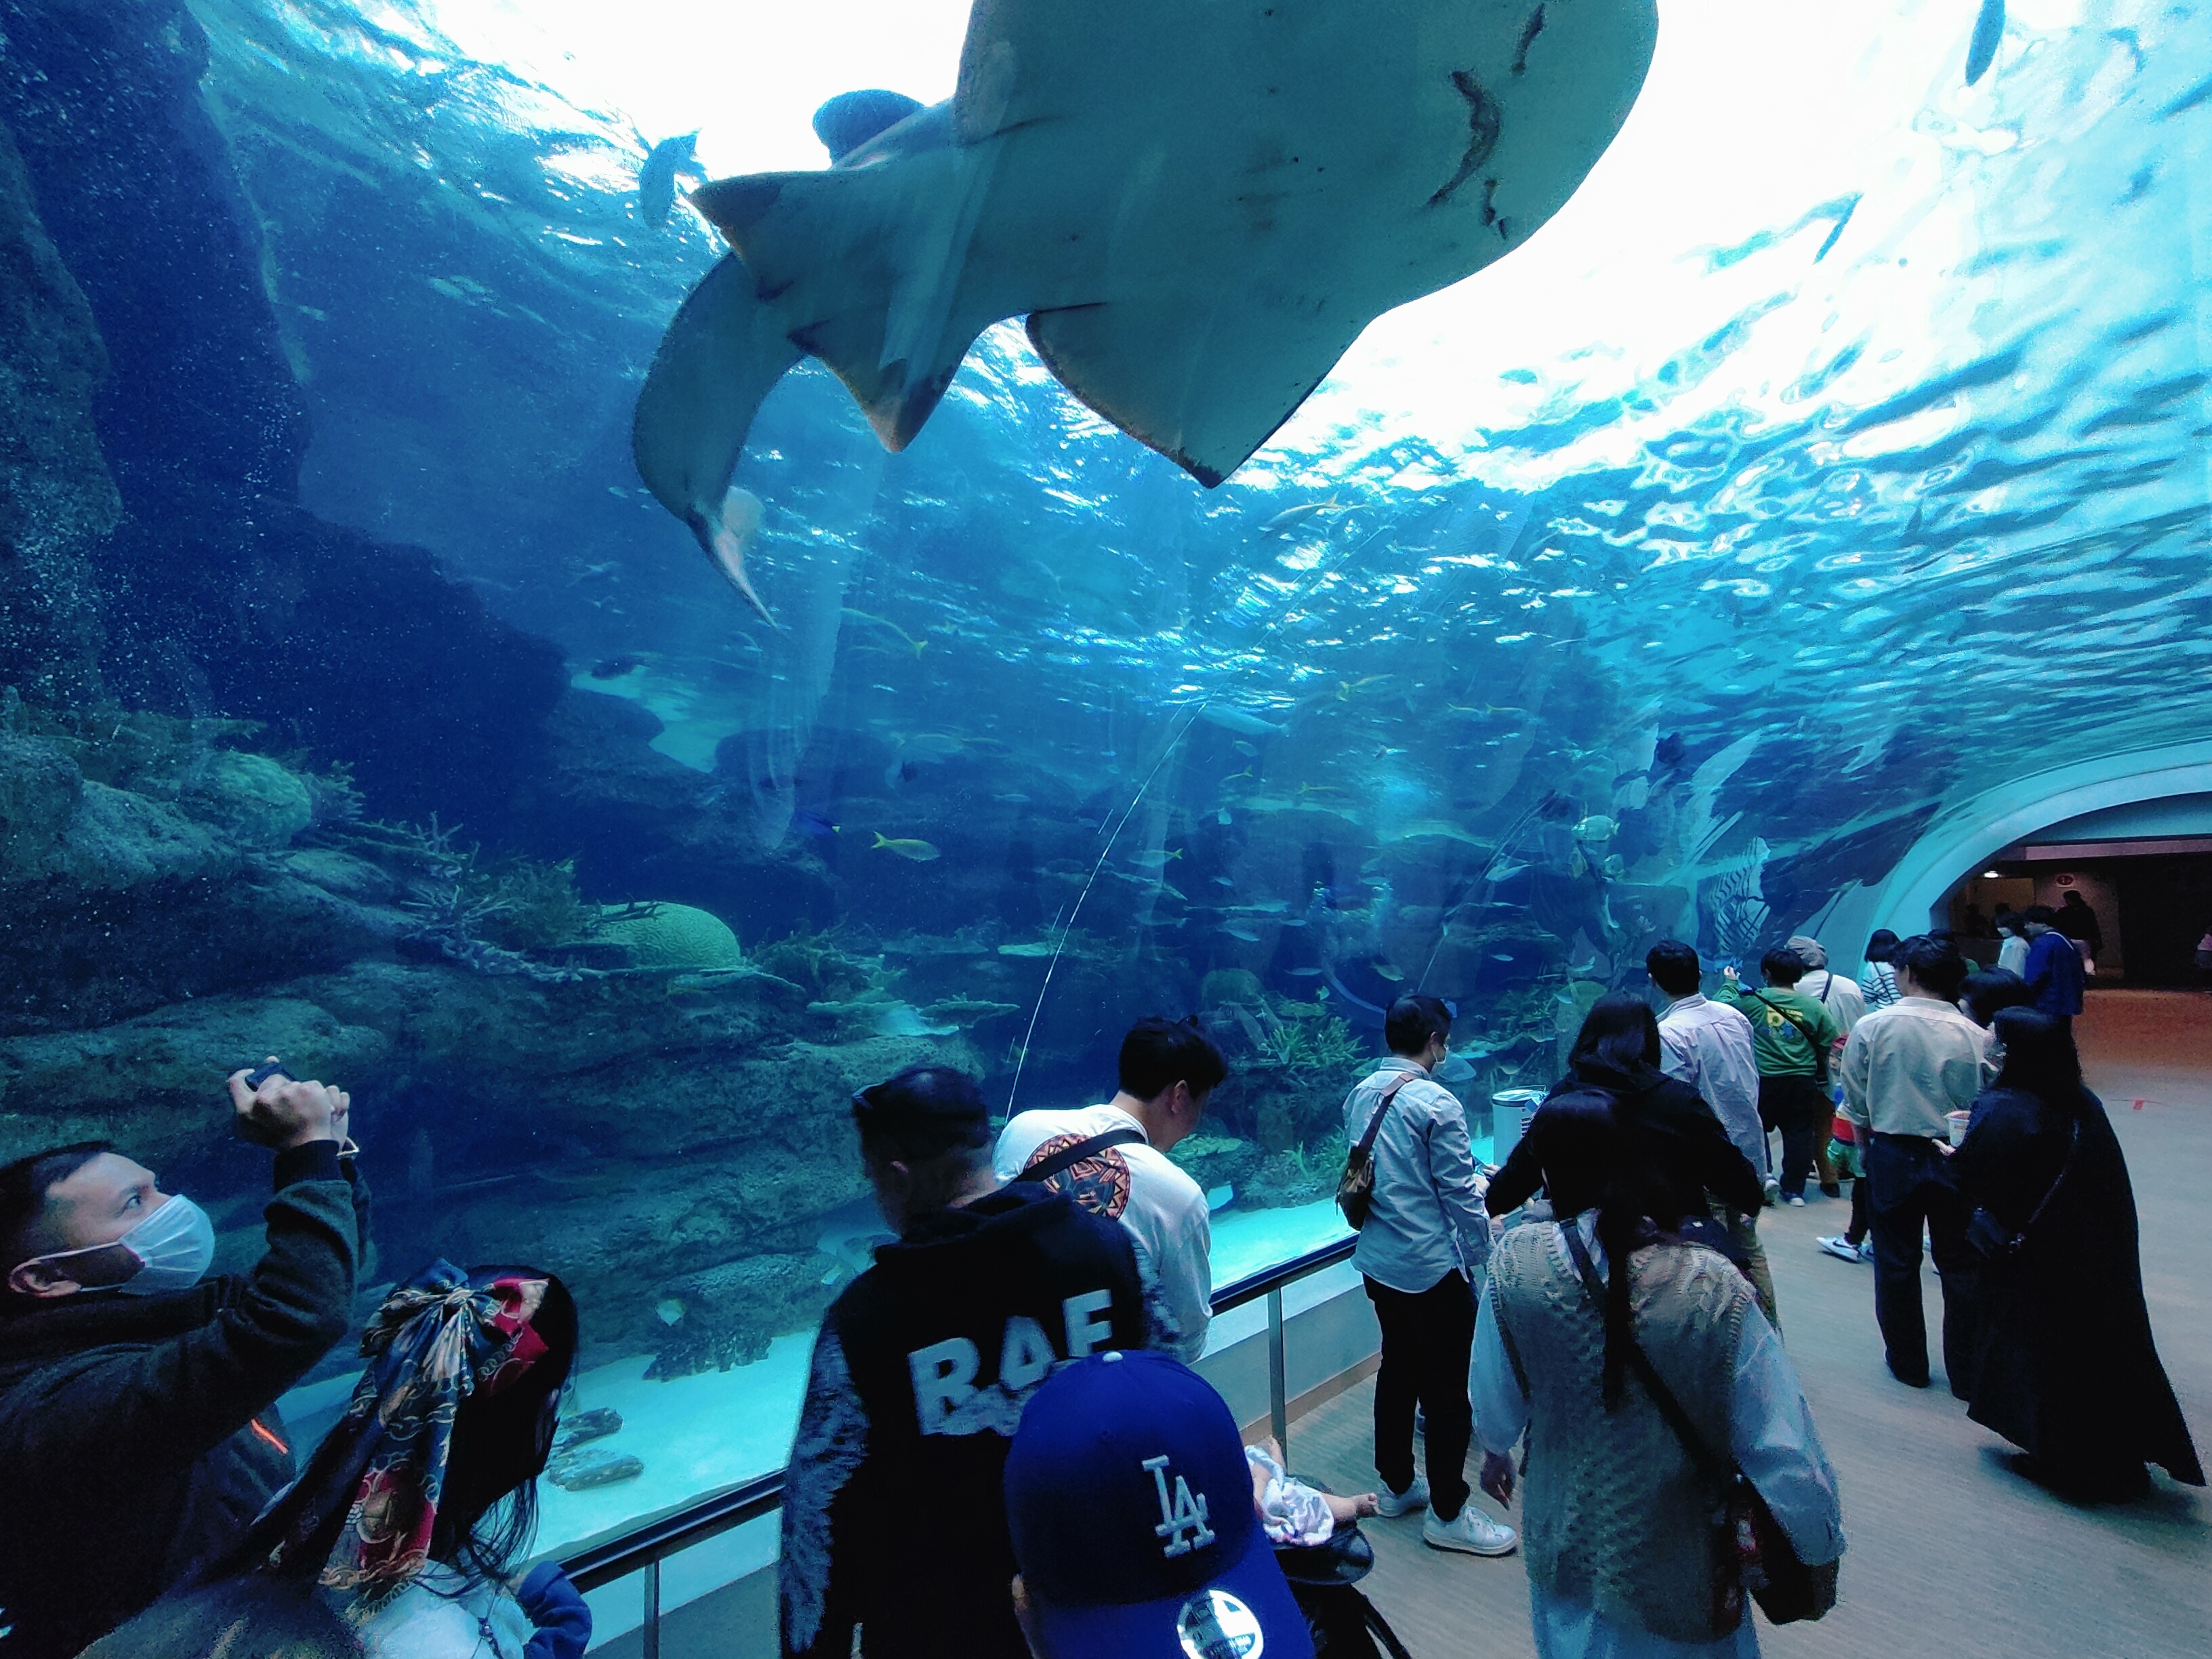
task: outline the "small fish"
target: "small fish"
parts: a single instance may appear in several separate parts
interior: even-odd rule
[[[1620,880],[1625,877],[1626,870],[1625,860],[1620,854],[1607,855],[1601,867],[1605,877],[1613,880]]]
[[[648,224],[657,227],[665,224],[673,204],[678,177],[690,177],[704,182],[707,172],[694,155],[697,132],[662,140],[651,146],[638,173],[638,195],[641,214]]]
[[[1226,935],[1241,942],[1255,944],[1260,942],[1260,934],[1247,927],[1230,926],[1223,927],[1220,931]]]
[[[1256,775],[1249,767],[1239,772],[1230,775],[1220,781],[1224,784],[1247,779],[1256,781]]]
[[[1291,977],[1302,978],[1319,978],[1323,971],[1320,968],[1308,967],[1289,969],[1286,975]]]
[[[1224,876],[1218,876],[1212,878],[1214,884],[1227,890],[1234,890],[1236,884],[1233,878]]]
[[[660,1300],[656,1305],[655,1311],[658,1317],[664,1325],[673,1326],[683,1321],[686,1311],[684,1304],[673,1297],[667,1297]]]
[[[1216,815],[1216,823],[1222,827],[1230,827],[1233,822],[1232,815],[1229,808],[1224,806],[1219,809]],[[1216,878],[1218,881],[1224,878]]]
[[[825,839],[841,833],[841,826],[830,821],[820,812],[806,808],[798,808],[793,813],[791,827],[802,834],[816,839]]]
[[[1509,963],[1514,961],[1515,957],[1510,953],[1503,953],[1494,952],[1491,955],[1492,960]]]
[[[634,655],[623,655],[604,659],[592,665],[588,672],[592,679],[601,681],[611,680],[627,676],[643,665],[643,659]]]
[[[1256,757],[1259,752],[1256,747],[1251,744],[1242,739],[1233,740],[1231,746],[1236,752],[1248,758]]]
[[[995,794],[993,798],[996,803],[1019,805],[1030,805],[1031,798],[1025,794],[1018,793]]]
[[[926,639],[918,639],[889,619],[855,610],[850,607],[842,607],[842,613],[857,620],[884,629],[899,638],[911,649],[917,659],[921,657],[929,641]]]
[[[1280,734],[1284,728],[1240,710],[1208,703],[1199,709],[1197,718],[1237,734],[1249,737],[1263,737]]]
[[[911,838],[894,839],[885,837],[878,831],[872,850],[887,850],[903,859],[916,862],[933,861],[941,857],[940,850],[933,844],[924,840]]]
[[[1485,871],[1485,879],[1492,883],[1503,883],[1528,870],[1530,866],[1527,861],[1510,859],[1501,859],[1492,862]]]
[[[1968,87],[1976,84],[1991,65],[2002,37],[2005,23],[2005,0],[1982,0],[1970,45],[1965,71],[1965,82]]]
[[[1619,831],[1620,826],[1616,820],[1609,817],[1594,815],[1582,819],[1574,825],[1571,833],[1577,841],[1601,843],[1613,838]]]
[[[1054,948],[1048,942],[1024,942],[1001,945],[997,948],[997,954],[1006,957],[1024,958],[1037,958],[1048,957],[1054,954]]]
[[[1132,864],[1138,869],[1152,872],[1162,871],[1168,864],[1183,857],[1182,848],[1170,849],[1147,849],[1133,856]]]
[[[1378,961],[1370,964],[1373,972],[1379,977],[1391,983],[1401,983],[1405,977],[1404,974],[1391,963]]]
[[[775,626],[774,618],[757,594],[743,567],[745,555],[763,521],[763,507],[758,498],[741,487],[732,486],[726,495],[719,518],[702,528],[695,521],[694,528],[717,568],[764,620]]]
[[[1298,504],[1279,512],[1262,523],[1260,528],[1260,534],[1272,536],[1285,535],[1311,520],[1326,514],[1339,513],[1349,510],[1333,497],[1327,501]]]

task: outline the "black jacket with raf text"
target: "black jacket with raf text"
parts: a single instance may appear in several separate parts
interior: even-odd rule
[[[276,1158],[276,1194],[265,1209],[267,1251],[250,1273],[150,1297],[82,1292],[46,1303],[11,1298],[0,1315],[0,1659],[72,1659],[82,1649],[227,1553],[268,1499],[296,1474],[289,1434],[274,1406],[347,1332],[367,1228],[368,1193],[327,1140],[287,1151]]]
[[[868,1659],[1027,1659],[1028,1650],[1012,1615],[1009,1585],[1015,1569],[1001,1497],[1004,1462],[1024,1402],[1059,1362],[1096,1352],[1148,1346],[1152,1325],[1130,1235],[1037,1183],[1013,1183],[970,1205],[921,1217],[836,1299],[820,1329],[784,1493],[780,1577],[783,1653],[848,1658],[856,1627]]]

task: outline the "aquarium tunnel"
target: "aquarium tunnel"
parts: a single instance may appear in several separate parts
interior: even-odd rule
[[[920,1060],[966,1070],[1001,1111],[1105,1100],[1131,1020],[1196,1016],[1231,1068],[1179,1159],[1209,1195],[1217,1285],[1339,1238],[1343,1098],[1380,1050],[1382,1011],[1417,989],[1455,1007],[1453,1086],[1490,1152],[1495,1096],[1550,1085],[1583,1012],[1671,937],[1717,969],[1809,933],[1850,973],[1871,931],[1953,927],[1972,954],[1992,909],[2081,892],[2104,923],[2099,985],[2187,985],[2212,914],[2212,7],[2191,0],[1659,0],[1656,41],[1588,40],[1561,86],[1613,77],[1522,149],[1513,116],[1413,100],[1402,149],[1344,101],[1266,111],[1195,8],[1063,6],[1009,82],[963,59],[960,0],[699,6],[684,0],[0,0],[0,1159],[100,1136],[199,1198],[228,1271],[259,1253],[266,1158],[228,1137],[222,1077],[266,1055],[345,1088],[377,1214],[356,1317],[430,1259],[545,1264],[579,1301],[584,1352],[569,1405],[620,1422],[542,1483],[540,1548],[559,1555],[782,1465],[820,1312],[881,1243],[849,1116],[853,1091]],[[1360,1361],[1374,1339],[1348,1266],[1295,1287],[1306,1388]],[[978,146],[962,122],[1010,97],[1047,111],[949,219],[900,216]],[[1233,180],[1241,137],[1344,155],[1359,189],[1285,185],[1262,212]],[[1207,1363],[1247,1419],[1265,1413],[1259,1308],[1219,1321]],[[671,1568],[669,1601],[708,1594],[774,1559],[772,1519]],[[954,112],[912,155],[837,95],[865,88]],[[283,1405],[303,1437],[335,1419],[361,1363],[344,1343]],[[1408,197],[1404,155],[1448,114],[1461,173]],[[1150,75],[1213,77],[1174,121],[1137,121]],[[637,1620],[628,1591],[596,1599],[605,1640]],[[822,292],[805,329],[744,327]]]

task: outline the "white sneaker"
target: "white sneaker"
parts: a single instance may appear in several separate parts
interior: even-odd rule
[[[1765,1204],[1771,1206],[1779,1203],[1779,1184],[1777,1179],[1770,1176],[1763,1182],[1763,1189]]]
[[[1431,1487],[1426,1479],[1417,1476],[1404,1494],[1395,1494],[1385,1486],[1377,1498],[1377,1514],[1384,1518],[1397,1518],[1427,1508],[1431,1497]]]
[[[1793,1194],[1787,1197],[1784,1201],[1789,1207],[1807,1207],[1807,1201],[1802,1194]]]
[[[1844,1261],[1856,1263],[1863,1260],[1859,1247],[1852,1245],[1846,1238],[1838,1236],[1821,1237],[1816,1240],[1817,1247],[1823,1252]]]
[[[1490,1557],[1502,1556],[1512,1553],[1517,1546],[1517,1534],[1513,1528],[1494,1521],[1476,1509],[1470,1501],[1451,1522],[1442,1522],[1431,1510],[1425,1520],[1422,1532],[1423,1542],[1432,1548]]]
[[[1861,1243],[1857,1250],[1857,1260],[1863,1263],[1872,1264],[1875,1259],[1874,1248],[1869,1238]]]

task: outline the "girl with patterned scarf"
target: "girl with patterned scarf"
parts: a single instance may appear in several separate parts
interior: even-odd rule
[[[304,1473],[258,1516],[216,1582],[160,1603],[88,1650],[82,1659],[173,1659],[221,1651],[229,1659],[580,1659],[590,1637],[590,1613],[556,1564],[544,1564],[516,1583],[511,1577],[535,1529],[535,1485],[552,1447],[560,1396],[577,1351],[577,1316],[571,1295],[553,1276],[528,1267],[461,1270],[441,1260],[386,1299],[361,1339],[367,1368],[342,1418],[315,1450]]]

